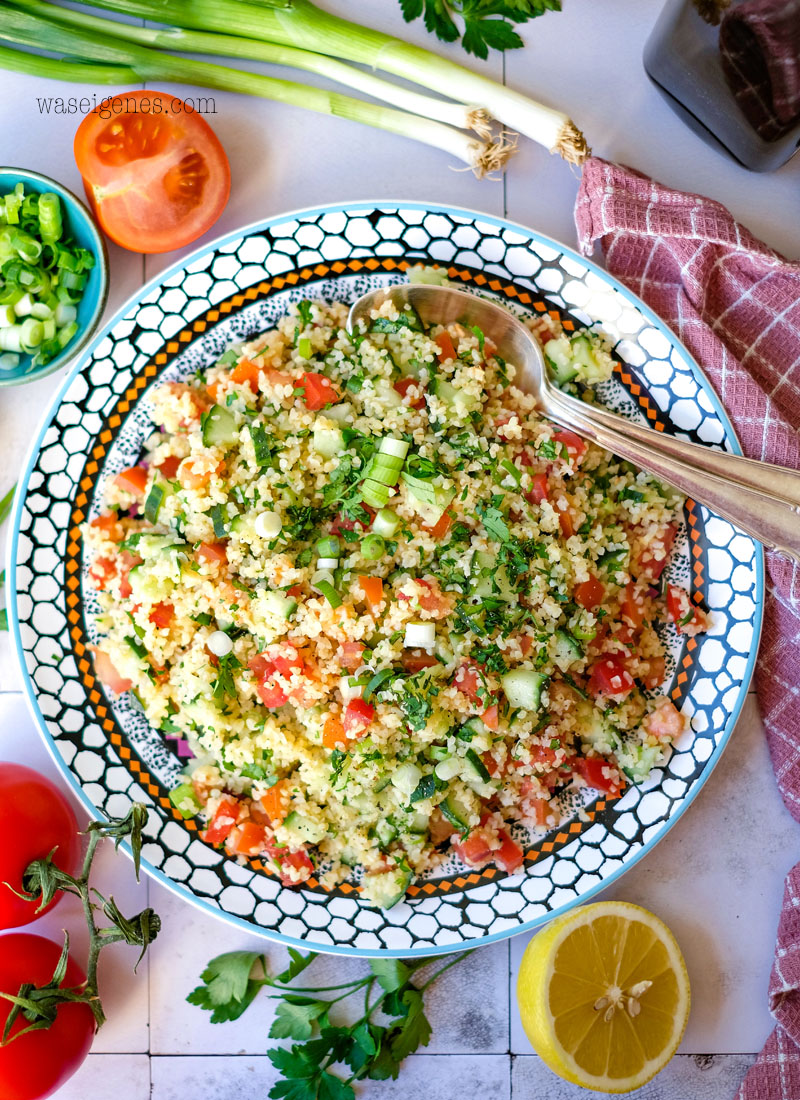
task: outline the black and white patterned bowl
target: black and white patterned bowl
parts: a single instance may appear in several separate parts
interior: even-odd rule
[[[242,866],[200,841],[195,823],[178,818],[166,797],[185,762],[188,747],[151,729],[127,698],[111,699],[95,677],[88,647],[93,641],[93,590],[86,583],[78,525],[97,512],[102,478],[134,463],[151,428],[145,396],[153,382],[180,378],[214,361],[227,345],[270,327],[291,302],[307,296],[351,300],[370,288],[401,280],[409,263],[436,262],[465,288],[496,296],[517,310],[557,312],[568,326],[597,323],[614,339],[617,369],[602,398],[619,412],[685,438],[739,453],[730,422],[702,371],[654,314],[606,273],[563,246],[521,226],[462,209],[414,203],[357,203],[291,213],[248,227],[205,247],[146,286],[120,311],[68,375],[44,421],[22,475],[9,550],[10,623],[33,715],[62,772],[90,812],[121,815],[134,798],[150,806],[143,864],[148,872],[186,898],[235,925],[299,947],[351,955],[439,953],[500,939],[536,926],[599,891],[650,850],[698,793],[727,742],[746,696],[760,634],[763,587],[762,548],[723,520],[689,500],[670,572],[712,611],[712,630],[691,640],[664,629],[670,656],[668,692],[690,722],[665,765],[617,799],[595,798],[546,837],[526,837],[525,869],[511,877],[492,867],[476,873],[453,861],[411,889],[408,900],[385,913],[361,902],[356,883],[326,890],[313,878],[304,889],[287,889],[258,860]]]

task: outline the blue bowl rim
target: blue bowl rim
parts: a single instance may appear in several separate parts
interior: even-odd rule
[[[4,176],[15,176],[18,182],[28,180],[41,184],[69,199],[85,220],[96,246],[95,256],[100,274],[100,284],[97,304],[89,321],[75,343],[67,346],[54,360],[23,375],[4,377],[4,373],[0,373],[0,387],[21,385],[46,377],[63,367],[85,348],[96,332],[107,303],[109,291],[109,258],[105,240],[94,218],[86,204],[68,188],[51,177],[31,170],[0,165],[0,186]]]

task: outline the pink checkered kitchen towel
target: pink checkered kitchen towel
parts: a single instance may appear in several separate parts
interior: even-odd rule
[[[593,157],[585,163],[575,211],[580,248],[588,255],[599,237],[609,271],[645,301],[669,324],[708,374],[731,418],[747,456],[800,469],[800,263],[788,261],[753,237],[721,204],[701,196],[672,190],[632,170]],[[756,685],[771,758],[784,803],[800,822],[800,566],[768,553],[764,627],[757,667]],[[774,965],[769,987],[770,1007],[778,1025],[740,1088],[737,1100],[800,1100],[800,863],[787,876]]]

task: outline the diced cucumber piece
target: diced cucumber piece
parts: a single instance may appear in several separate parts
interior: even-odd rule
[[[569,340],[565,335],[546,342],[544,346],[544,354],[556,382],[560,385],[572,380],[577,376],[578,370],[573,361],[572,347]]]
[[[447,798],[440,803],[438,807],[444,817],[458,831],[463,835],[468,831],[467,818],[467,812],[463,806],[452,794],[448,794]]]
[[[659,763],[663,755],[663,747],[659,745],[647,746],[639,745],[630,749],[618,750],[616,754],[623,772],[635,783],[639,783],[647,779],[654,766]]]
[[[406,797],[410,797],[412,793],[416,788],[423,776],[423,772],[417,765],[412,762],[407,762],[397,767],[392,774],[391,779],[392,785]]]
[[[452,383],[442,380],[438,380],[435,387],[436,396],[456,412],[462,415],[467,415],[480,407],[480,396],[466,393],[456,387]]]
[[[234,415],[227,409],[215,404],[203,415],[202,434],[202,441],[205,446],[231,447],[239,440],[239,432]]]
[[[535,711],[539,709],[542,686],[547,678],[543,673],[525,669],[514,669],[501,677],[501,683],[507,699],[512,708],[530,711]]]
[[[275,590],[265,593],[261,598],[261,602],[267,611],[272,613],[284,619],[289,619],[297,608],[297,599],[288,596],[285,592]]]
[[[135,543],[135,550],[141,557],[146,559],[158,556],[167,551],[186,546],[184,542],[178,539],[173,535],[165,535],[150,533],[143,533],[138,536]]]
[[[330,458],[342,452],[345,446],[343,432],[338,428],[327,427],[317,424],[314,429],[313,438],[313,449],[322,456]]]
[[[473,748],[468,748],[465,757],[464,771],[467,776],[477,779],[483,783],[488,783],[491,778],[490,774],[480,757]]]
[[[617,752],[621,744],[617,731],[612,726],[604,714],[589,702],[585,701],[580,704],[577,712],[578,718],[578,732],[581,740],[591,745],[594,750],[600,755],[606,756],[611,752]]]
[[[584,654],[583,650],[577,639],[572,634],[560,628],[555,631],[556,646],[555,647],[555,657],[570,663],[575,660],[583,658]]]
[[[410,832],[421,835],[427,833],[429,822],[429,815],[419,811],[415,811],[408,816],[407,827]]]
[[[135,603],[147,601],[155,603],[170,599],[174,589],[174,581],[168,576],[163,577],[156,575],[154,571],[150,570],[144,565],[140,564],[132,568],[129,572],[128,577]]]
[[[183,783],[178,786],[169,792],[169,800],[184,819],[188,819],[201,812],[202,806],[194,790],[193,786],[189,783]]]
[[[456,730],[455,735],[458,739],[467,742],[471,741],[476,736],[482,736],[487,733],[487,728],[478,717],[471,717]]]
[[[411,870],[407,865],[402,864],[392,870],[373,875],[366,875],[362,882],[362,897],[382,909],[388,909],[403,900],[413,877]]]
[[[297,835],[304,842],[317,845],[325,836],[327,831],[324,825],[313,821],[296,811],[292,811],[284,820],[282,827]]]
[[[151,524],[156,524],[158,520],[158,515],[165,499],[172,491],[172,487],[165,482],[156,479],[152,485],[145,501],[144,510],[145,517]]]
[[[386,818],[378,821],[374,828],[375,835],[382,849],[387,848],[398,835],[398,831],[396,827],[390,819]]]

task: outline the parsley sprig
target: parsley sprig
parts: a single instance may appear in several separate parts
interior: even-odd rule
[[[483,59],[487,58],[489,49],[503,50],[518,48],[524,45],[522,38],[514,29],[512,23],[520,24],[543,14],[548,10],[561,10],[561,0],[399,0],[406,22],[422,16],[427,30],[446,42],[454,42],[460,39],[464,50]],[[463,23],[461,34],[453,15],[459,16]]]
[[[266,1053],[282,1077],[267,1094],[274,1100],[355,1100],[353,1083],[361,1079],[384,1080],[398,1077],[401,1062],[418,1048],[427,1045],[433,1031],[424,1010],[424,994],[439,976],[469,955],[469,951],[456,955],[419,984],[412,979],[418,972],[443,960],[439,957],[410,961],[380,958],[369,959],[369,974],[339,984],[320,986],[290,984],[318,958],[289,949],[290,965],[274,978],[269,976],[266,956],[256,952],[236,951],[213,958],[201,975],[202,984],[189,994],[187,1001],[210,1012],[212,1024],[238,1020],[264,986],[276,991],[270,996],[279,1002],[269,1038],[296,1040],[290,1047],[276,1047]],[[331,1008],[356,994],[364,1005],[360,1017],[346,1027],[331,1021]]]

